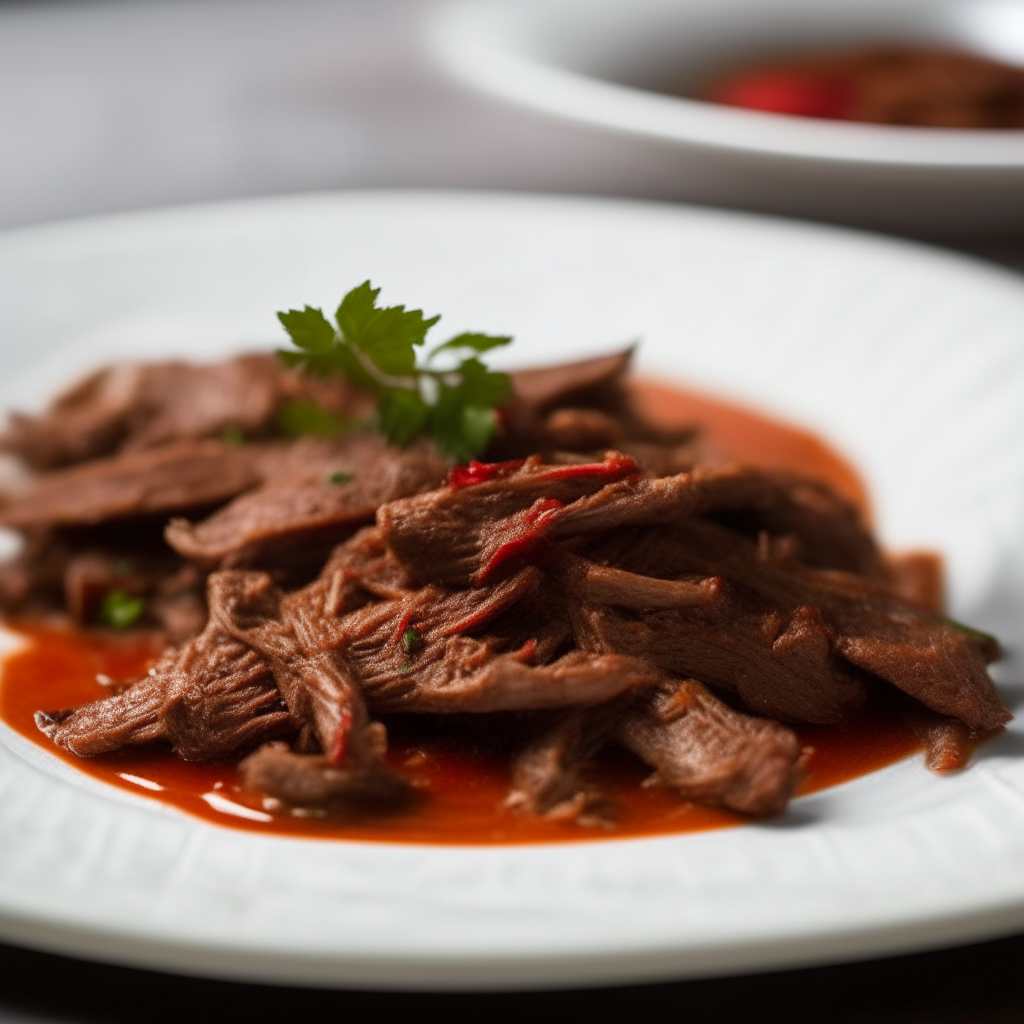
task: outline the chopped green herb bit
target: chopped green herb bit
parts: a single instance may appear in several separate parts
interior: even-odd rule
[[[245,434],[241,427],[237,425],[228,425],[222,431],[221,438],[224,443],[237,447],[242,446],[246,440]]]
[[[399,668],[400,672],[404,674],[411,670],[411,663],[407,660],[402,662]]]
[[[409,628],[404,631],[402,640],[404,650],[407,654],[411,654],[418,645],[420,641],[420,636],[414,628]]]
[[[142,615],[145,607],[145,602],[141,597],[133,596],[120,589],[112,589],[105,594],[98,609],[97,618],[100,623],[119,630],[128,628],[136,622]]]
[[[284,405],[280,410],[278,416],[281,426],[289,436],[296,437],[306,434],[327,438],[337,437],[351,429],[352,425],[351,421],[338,417],[311,400],[298,400]]]
[[[985,644],[998,646],[999,643],[996,637],[947,617],[944,620],[946,625],[970,637],[975,640]]]
[[[332,484],[339,485],[352,481],[353,475],[349,473],[340,471],[329,474],[328,478],[328,482]]]
[[[511,342],[511,337],[464,332],[433,348],[423,362],[417,360],[429,330],[440,320],[402,306],[378,307],[379,290],[367,281],[348,292],[337,309],[333,325],[318,308],[309,307],[277,313],[295,348],[278,352],[279,357],[287,365],[322,378],[340,375],[377,397],[377,425],[392,444],[406,446],[422,435],[432,436],[443,456],[462,463],[482,453],[499,423],[495,410],[510,397],[511,387],[508,375],[488,370],[479,356]],[[289,433],[318,433],[335,436],[307,425],[317,416],[308,409],[314,403],[294,403],[305,407],[302,416],[291,414],[292,421],[303,425],[290,428],[283,410],[282,421]]]

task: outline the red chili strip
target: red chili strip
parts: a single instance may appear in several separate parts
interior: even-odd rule
[[[538,646],[538,642],[536,638],[531,638],[524,643],[521,648],[514,652],[512,656],[515,660],[527,664],[532,664],[535,659]]]
[[[330,753],[330,762],[336,765],[340,764],[344,757],[347,747],[347,737],[352,725],[353,718],[351,710],[347,707],[343,707],[340,713],[339,729],[337,739],[333,749]]]
[[[548,524],[554,512],[563,507],[561,500],[553,499],[538,499],[530,508],[511,517],[503,528],[514,536],[498,547],[474,580],[475,585],[480,586],[487,582],[500,566],[516,556],[525,557],[536,551],[546,537]]]
[[[537,478],[546,481],[562,480],[588,476],[615,481],[639,472],[638,466],[632,458],[619,452],[611,452],[601,463],[572,464],[560,466],[547,466],[537,474]]]
[[[525,460],[520,459],[497,463],[482,463],[473,459],[467,466],[456,466],[450,471],[447,482],[449,486],[457,490],[507,476],[521,468]]]

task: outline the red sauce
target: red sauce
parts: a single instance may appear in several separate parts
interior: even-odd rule
[[[1024,127],[1024,72],[1020,67],[1004,64],[970,52],[897,45],[876,45],[843,50],[824,51],[745,67],[722,79],[706,91],[706,98],[713,102],[777,114],[881,124],[933,128],[1014,130]]]
[[[506,755],[492,752],[466,732],[427,733],[412,715],[389,720],[389,762],[415,783],[417,797],[401,810],[319,818],[266,815],[259,797],[242,790],[233,764],[183,763],[162,746],[134,748],[83,760],[53,747],[34,725],[34,711],[72,706],[99,698],[110,692],[96,677],[122,682],[140,677],[159,650],[154,636],[119,636],[36,623],[14,623],[11,627],[25,636],[27,644],[6,657],[0,682],[0,716],[12,729],[93,777],[143,796],[148,796],[218,824],[262,832],[314,838],[408,842],[498,844],[588,840],[697,831],[743,824],[741,815],[683,802],[670,791],[640,786],[649,770],[626,752],[608,751],[595,762],[592,777],[609,796],[617,812],[614,828],[585,828],[503,810],[508,783]],[[637,391],[652,418],[667,423],[701,422],[708,442],[741,461],[816,475],[866,508],[866,493],[850,467],[811,435],[699,395],[644,382]],[[813,749],[801,793],[809,793],[879,769],[921,749],[921,742],[901,718],[875,711],[840,727],[800,727],[797,735]]]

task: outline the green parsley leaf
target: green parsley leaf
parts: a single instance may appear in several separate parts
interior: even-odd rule
[[[393,445],[405,447],[423,433],[431,412],[430,408],[418,392],[399,389],[392,389],[381,396],[378,405],[379,428]]]
[[[145,603],[142,598],[130,595],[119,589],[112,589],[105,594],[98,609],[97,616],[98,621],[115,629],[122,630],[128,628],[140,618],[145,608]]]
[[[295,437],[306,434],[327,438],[336,437],[348,431],[352,427],[349,421],[336,416],[315,402],[308,400],[299,400],[283,405],[277,417],[282,428],[289,436]]]
[[[243,429],[237,425],[232,424],[225,427],[221,433],[221,438],[223,442],[234,447],[240,447],[244,444],[246,439]]]
[[[417,631],[413,628],[407,628],[403,634],[403,646],[404,650],[407,654],[411,654],[413,650],[417,647],[420,641],[420,637]]]
[[[451,350],[459,350],[470,349],[479,353],[510,344],[513,340],[511,336],[494,336],[478,333],[464,333],[454,337],[448,341],[435,347],[430,354],[431,360],[439,353]]]
[[[427,331],[440,320],[440,315],[425,319],[421,310],[406,310],[403,305],[379,308],[375,304],[380,290],[367,281],[348,292],[340,304],[336,314],[339,331],[345,340],[364,354],[384,373],[390,375],[411,375],[416,369],[415,347],[423,345]]]
[[[482,453],[499,423],[494,410],[510,398],[511,388],[508,375],[488,370],[479,357],[484,353],[511,342],[511,337],[465,332],[434,348],[423,365],[417,362],[417,353],[424,345],[427,333],[441,319],[401,305],[382,307],[377,304],[380,291],[367,280],[347,293],[337,308],[335,328],[318,308],[308,307],[277,314],[296,347],[277,353],[284,364],[324,379],[339,375],[377,397],[377,425],[393,445],[406,446],[424,434],[431,435],[444,457],[464,462]],[[334,437],[345,428],[338,419],[311,402],[293,403],[282,410],[281,423],[290,434],[308,433]],[[430,362],[440,353],[448,357],[440,370]]]
[[[342,485],[352,481],[353,479],[353,475],[349,473],[341,471],[328,474],[328,482],[337,485]]]
[[[324,352],[330,349],[335,339],[335,330],[320,309],[307,306],[302,310],[290,310],[278,313],[277,317],[297,347],[308,352]]]
[[[951,628],[966,635],[972,639],[982,644],[999,646],[999,642],[997,638],[991,634],[981,631],[951,618],[945,617],[945,624]]]

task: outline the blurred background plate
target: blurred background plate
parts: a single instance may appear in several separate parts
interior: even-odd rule
[[[394,192],[340,194],[195,207],[13,231],[0,236],[0,408],[38,406],[55,387],[104,359],[178,354],[196,357],[280,343],[273,311],[306,302],[331,306],[349,286],[371,275],[385,299],[444,313],[444,328],[514,332],[516,362],[557,360],[640,340],[640,371],[710,389],[817,431],[861,467],[875,496],[881,534],[888,544],[934,546],[951,567],[952,614],[999,634],[1013,652],[1024,648],[1024,287],[1015,275],[906,243],[755,217],[645,203],[501,195]],[[1024,926],[1024,735],[1016,725],[982,749],[970,769],[943,779],[927,773],[917,758],[794,802],[785,817],[741,828],[651,839],[479,848],[293,840],[222,829],[92,781],[5,728],[0,729],[0,937],[24,945],[172,971],[273,982],[367,987],[486,988],[589,984],[708,975],[879,955],[1010,933]],[[1020,654],[997,667],[1012,708],[1021,705]]]
[[[664,0],[463,0],[435,10],[429,26],[428,42],[439,65],[472,87],[563,121],[628,135],[637,153],[662,169],[674,157],[676,196],[684,199],[832,220],[899,231],[930,234],[1005,232],[1024,228],[1024,130],[921,129],[825,121],[740,110],[658,91],[667,84],[695,85],[716,72],[765,56],[886,42],[969,49],[1011,63],[1024,64],[1024,5],[1014,0]]]

